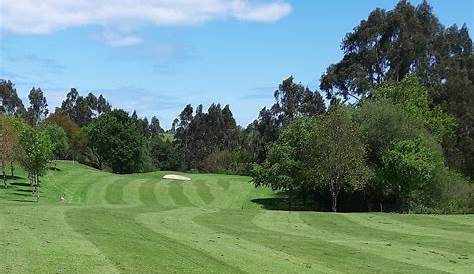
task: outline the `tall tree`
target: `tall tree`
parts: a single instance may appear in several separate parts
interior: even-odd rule
[[[6,80],[0,79],[0,113],[5,113],[8,115],[14,115],[19,116],[23,115],[26,111],[24,106],[21,100],[18,96],[14,84],[10,80]]]
[[[28,107],[27,116],[28,120],[32,126],[37,126],[40,122],[46,118],[49,112],[47,102],[42,90],[39,88],[32,88],[28,96],[30,102],[30,106]]]
[[[153,116],[152,118],[149,126],[149,130],[152,136],[154,136],[158,135],[165,132],[164,131],[162,128],[161,128],[159,120],[156,116]]]
[[[56,109],[55,113],[69,117],[73,122],[82,127],[90,123],[94,117],[100,116],[103,113],[111,110],[111,106],[105,99],[102,95],[97,98],[94,94],[90,93],[85,97],[79,95],[79,92],[75,88],[71,88],[67,95],[65,100],[62,102],[61,107]]]
[[[411,74],[416,74],[424,85],[428,86],[430,98],[434,103],[455,116],[458,124],[455,135],[445,140],[444,147],[448,163],[452,166],[463,171],[466,175],[474,176],[474,81],[472,40],[465,24],[460,29],[456,25],[446,28],[441,24],[426,1],[415,7],[407,1],[401,0],[393,10],[376,9],[351,32],[347,34],[342,42],[342,48],[344,55],[341,61],[328,67],[326,71],[322,76],[320,87],[326,94],[329,99],[338,98],[358,100],[362,97],[371,96],[371,91],[386,80],[399,81]]]
[[[265,108],[260,111],[259,118],[247,127],[246,131],[250,149],[254,152],[254,157],[256,161],[260,163],[265,159],[266,153],[266,147],[268,143],[277,140],[279,130],[286,127],[296,118],[303,116],[311,117],[323,114],[325,110],[324,100],[318,91],[313,91],[299,83],[295,83],[292,75],[290,77],[282,81],[278,88],[274,93],[275,102],[270,109]]]

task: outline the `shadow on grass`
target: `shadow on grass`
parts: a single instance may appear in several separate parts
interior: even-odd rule
[[[50,165],[49,170],[56,171],[61,171],[61,169],[55,166],[51,166]]]
[[[273,197],[271,198],[260,198],[252,199],[251,202],[261,205],[265,209],[269,210],[300,211],[326,211],[317,206],[317,207],[312,203],[305,203],[300,199],[293,199],[291,202],[291,207],[288,197]]]
[[[30,184],[29,182],[10,182],[12,183],[8,183],[15,186],[28,186],[29,188]]]
[[[31,191],[28,191],[26,192],[25,190],[25,193],[19,192],[21,193],[17,192],[13,192],[12,195],[21,196],[32,196]],[[28,192],[30,193],[26,193]]]
[[[32,203],[36,203],[36,201],[32,200],[25,200],[15,199],[10,200],[13,201],[17,202]]]
[[[25,179],[25,178],[18,176],[14,176],[8,175],[7,178],[7,180],[18,180],[23,179],[21,180]]]
[[[15,191],[20,192],[27,192],[31,193],[32,190],[30,189],[15,189]]]

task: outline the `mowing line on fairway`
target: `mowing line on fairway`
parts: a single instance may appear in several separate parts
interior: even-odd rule
[[[345,246],[376,256],[381,256],[389,260],[396,261],[406,264],[416,265],[426,269],[449,272],[459,271],[460,268],[467,272],[473,262],[464,260],[462,269],[459,265],[453,266],[449,261],[456,259],[460,255],[442,250],[422,247],[411,244],[404,243],[401,239],[403,239],[403,235],[392,235],[391,239],[383,238],[378,240],[378,235],[375,229],[367,228],[368,231],[364,237],[358,237],[349,231],[363,231],[365,227],[362,227],[356,223],[347,223],[347,231],[339,232],[339,228],[345,224],[339,221],[337,226],[329,224],[335,218],[346,218],[346,216],[352,214],[341,214],[335,215],[322,213],[318,214],[294,212],[290,214],[283,212],[273,211],[275,212],[264,212],[256,216],[252,221],[261,227],[270,230],[291,235],[312,238]],[[308,224],[308,220],[311,215],[313,220],[323,219],[312,224]],[[304,220],[300,218],[303,215],[307,217]],[[440,254],[446,257],[440,258]],[[401,240],[397,242],[397,237]]]
[[[223,261],[227,264],[240,268],[244,271],[251,273],[339,273],[322,265],[318,265],[313,262],[310,269],[306,261],[286,253],[270,249],[257,243],[245,240],[201,225],[192,220],[199,215],[218,212],[218,210],[205,209],[199,208],[179,208],[164,212],[145,213],[137,216],[137,220],[156,232],[171,238],[181,243],[204,252],[217,259]]]

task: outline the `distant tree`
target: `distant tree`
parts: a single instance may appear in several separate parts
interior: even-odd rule
[[[21,100],[18,96],[14,85],[11,81],[7,80],[0,79],[0,113],[4,113],[8,115],[22,116],[26,111],[24,106]]]
[[[84,126],[88,124],[92,121],[93,117],[93,111],[91,108],[87,99],[81,96],[79,96],[78,98],[77,96],[76,104],[74,108],[74,114],[73,119],[80,127]]]
[[[52,113],[46,120],[46,122],[55,124],[61,127],[65,132],[69,140],[71,140],[73,135],[79,130],[79,126],[67,116],[55,113]]]
[[[94,117],[96,117],[107,111],[110,111],[111,107],[109,103],[105,99],[102,95],[97,98],[94,94],[90,93],[85,97],[79,95],[78,91],[74,88],[71,88],[70,92],[67,93],[66,99],[62,102],[61,107],[56,109],[55,113],[69,117],[71,120],[81,127],[82,127],[90,123]]]
[[[267,151],[267,145],[272,142],[276,140],[278,136],[279,128],[277,120],[273,117],[272,113],[268,108],[264,108],[260,111],[258,119],[248,126],[246,130],[249,145],[249,149],[254,152],[254,157],[257,163],[261,163],[265,160]]]
[[[47,102],[42,90],[39,88],[32,88],[28,96],[30,102],[30,106],[28,108],[27,112],[27,116],[28,120],[32,126],[38,126],[39,122],[40,122],[46,118],[49,112]]]
[[[180,156],[178,152],[175,147],[170,140],[164,140],[162,135],[152,135],[150,142],[150,154],[153,164],[154,168],[162,170],[177,170],[181,167]]]
[[[108,101],[104,98],[102,94],[98,97],[97,104],[97,111],[98,115],[101,115],[103,113],[111,110],[111,106]]]
[[[174,142],[180,152],[184,169],[203,169],[203,161],[213,152],[225,150],[232,150],[239,147],[242,139],[241,134],[241,130],[236,123],[229,106],[222,108],[220,104],[211,104],[207,112],[203,112],[202,105],[197,106],[194,117],[193,114],[193,109],[189,104],[181,113],[178,122],[178,127],[174,136]]]
[[[92,152],[93,151],[89,148],[88,135],[88,129],[87,127],[81,128],[73,133],[71,140],[70,148],[72,160],[76,160],[82,163],[88,164],[92,163],[98,159]],[[102,162],[98,162],[97,168],[98,167],[102,170]]]
[[[275,103],[270,109],[265,108],[260,111],[259,118],[246,128],[246,132],[248,136],[249,147],[254,153],[255,160],[260,163],[265,159],[266,153],[266,147],[268,143],[277,140],[279,130],[286,127],[296,118],[303,116],[311,117],[323,114],[325,110],[324,100],[318,91],[313,91],[299,83],[295,83],[292,75],[290,77],[282,81],[278,88],[274,93]]]
[[[67,154],[69,150],[69,144],[67,135],[63,128],[55,124],[46,124],[40,129],[47,135],[48,135],[51,141],[54,159],[64,159]]]
[[[161,128],[159,120],[156,116],[153,116],[152,118],[149,126],[149,130],[152,136],[155,136],[164,133],[164,130]]]
[[[107,112],[100,116],[91,123],[88,129],[88,143],[91,150],[97,158],[99,169],[105,163],[111,167],[113,172],[118,173],[128,173],[140,171],[143,165],[143,156],[145,144],[145,140],[138,127],[136,122],[133,118],[129,117],[128,113],[122,110],[115,110]]]

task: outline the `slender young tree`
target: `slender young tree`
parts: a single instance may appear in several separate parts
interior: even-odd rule
[[[13,161],[17,158],[19,151],[19,144],[18,142],[19,138],[19,134],[18,129],[13,121],[13,117],[8,117],[4,115],[0,114],[0,158],[2,166],[2,175],[4,188],[8,188],[6,171],[8,162],[12,165]]]

